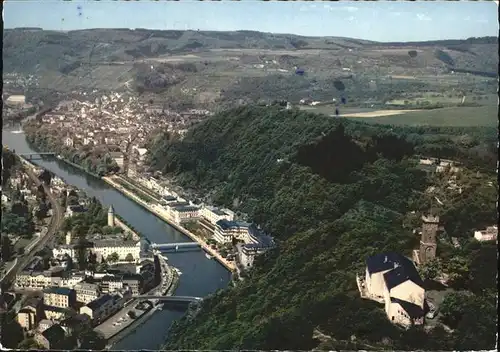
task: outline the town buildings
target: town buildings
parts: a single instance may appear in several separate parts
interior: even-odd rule
[[[85,303],[86,304],[98,298],[101,292],[99,286],[94,283],[90,283],[82,282],[75,285],[74,289],[76,293],[76,300],[79,302]]]
[[[215,226],[215,230],[213,236],[214,240],[222,244],[227,243],[232,243],[233,238],[244,241],[247,237],[248,231],[250,224],[245,222],[237,221],[230,221],[223,219],[216,222]]]
[[[214,207],[208,206],[206,206],[201,208],[200,213],[201,218],[205,220],[211,224],[214,225],[220,220],[224,219],[228,221],[233,221],[234,219],[234,213],[230,213],[226,211],[221,210]]]
[[[59,324],[55,324],[42,332],[35,334],[34,338],[36,342],[42,346],[46,349],[56,349],[64,339],[66,334],[63,328]]]
[[[43,290],[43,300],[45,305],[54,307],[65,308],[74,307],[76,302],[76,294],[75,290],[69,288],[61,287],[49,287]]]
[[[199,208],[195,206],[185,205],[186,206],[169,207],[169,214],[170,218],[178,224],[195,221],[199,220]]]
[[[59,285],[63,278],[64,273],[64,269],[61,267],[55,267],[45,271],[23,271],[17,275],[14,283],[15,287],[19,288],[32,289],[43,289],[50,286],[59,286]]]
[[[80,308],[80,313],[85,314],[89,316],[91,320],[93,325],[97,325],[122,308],[125,302],[130,296],[127,296],[119,294],[106,294]]]
[[[106,260],[110,254],[117,253],[119,261],[126,261],[130,258],[132,258],[132,261],[139,261],[140,257],[141,247],[140,241],[107,239],[93,241],[93,246],[91,250],[97,257],[97,261],[102,261],[103,257]]]
[[[19,311],[17,315],[17,321],[24,330],[29,331],[34,329],[43,315],[42,304],[42,300],[38,298],[32,298],[27,299],[23,306]]]

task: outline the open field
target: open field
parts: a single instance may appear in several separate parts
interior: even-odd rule
[[[299,109],[304,111],[321,114],[331,115],[335,114],[336,105],[332,104],[327,105],[313,106],[299,106]],[[347,114],[368,113],[376,111],[375,109],[367,108],[348,107],[340,106],[339,109],[340,113],[344,116]]]
[[[406,114],[406,113],[413,112],[422,111],[420,110],[374,110],[376,111],[364,112],[350,113],[346,114],[342,113],[342,117],[357,117],[366,118],[379,117],[390,116]]]
[[[459,107],[430,110],[425,110],[406,112],[398,115],[370,117],[359,118],[367,122],[372,123],[403,125],[417,126],[421,125],[444,126],[459,126],[463,127],[470,126],[477,126],[496,127],[498,124],[498,108],[495,106],[483,106],[479,107]]]

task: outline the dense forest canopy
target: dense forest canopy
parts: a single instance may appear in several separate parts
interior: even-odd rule
[[[355,274],[363,270],[365,257],[383,251],[394,251],[409,255],[418,242],[418,238],[408,224],[409,215],[426,213],[430,208],[425,191],[434,180],[418,167],[417,154],[456,159],[469,167],[482,168],[486,172],[475,181],[470,181],[468,202],[442,209],[451,230],[455,225],[466,243],[471,239],[470,226],[482,226],[496,222],[495,191],[484,190],[479,186],[494,177],[496,154],[496,134],[495,130],[422,127],[415,128],[373,125],[274,107],[242,107],[221,113],[193,128],[181,142],[165,132],[152,139],[150,161],[154,168],[175,177],[181,185],[194,189],[215,202],[246,214],[277,239],[280,247],[258,258],[249,278],[206,299],[196,318],[188,316],[173,326],[166,349],[299,349],[324,348],[405,348],[490,348],[495,340],[494,330],[483,324],[479,314],[469,318],[468,324],[458,324],[454,334],[447,334],[440,326],[427,333],[419,328],[402,331],[389,323],[382,308],[377,303],[361,300],[356,286]],[[473,305],[460,301],[449,309],[462,312],[477,308],[483,314],[491,317],[495,307],[494,280],[490,278],[497,264],[487,250],[454,249],[442,246],[443,265],[456,274],[452,281],[456,290],[468,290],[472,282],[486,289],[477,295]],[[333,338],[320,343],[313,337],[316,328]],[[478,273],[480,265],[491,266],[491,273],[472,277],[469,272]],[[458,225],[454,224],[465,211],[471,214]],[[470,223],[480,217],[481,223]]]

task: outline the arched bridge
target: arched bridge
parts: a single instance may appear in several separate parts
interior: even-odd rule
[[[167,243],[161,244],[153,243],[151,244],[151,248],[156,249],[172,249],[191,248],[195,248],[200,247],[200,244],[196,242],[184,242],[182,243]]]
[[[40,158],[43,156],[55,156],[55,153],[53,152],[40,152],[38,153],[19,153],[18,155],[29,160],[32,160],[36,158]]]
[[[190,296],[166,296],[144,295],[139,295],[137,296],[133,296],[134,299],[153,299],[161,301],[172,302],[183,302],[187,303],[196,302],[200,302],[204,299],[200,297]]]

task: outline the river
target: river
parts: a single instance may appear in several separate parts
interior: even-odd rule
[[[104,182],[55,158],[48,158],[43,160],[36,160],[35,163],[51,171],[62,179],[68,184],[75,186],[84,191],[90,196],[94,196],[99,199],[104,206],[113,205],[115,212],[121,216],[138,231],[152,241],[157,243],[186,242],[191,240],[138,205]],[[202,297],[214,292],[219,289],[227,287],[231,274],[216,261],[207,259],[203,251],[189,251],[191,252],[168,253],[169,263],[181,271],[180,281],[175,294]],[[113,346],[113,349],[122,350],[158,350],[164,341],[169,328],[173,321],[181,317],[184,313],[177,311],[163,310],[156,313],[142,325]],[[18,153],[36,152],[27,145],[24,133],[11,133],[19,128],[10,128],[4,127],[2,134],[2,143]]]

